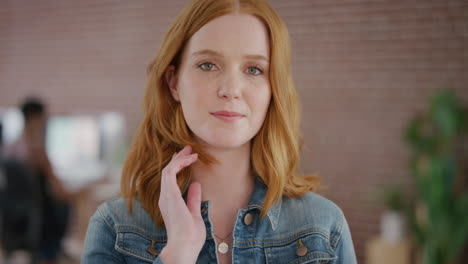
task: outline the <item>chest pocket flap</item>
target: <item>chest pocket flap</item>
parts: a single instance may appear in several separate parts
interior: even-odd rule
[[[145,263],[152,263],[156,258],[164,247],[166,243],[165,241],[161,239],[157,240],[151,239],[151,237],[143,231],[133,227],[122,227],[117,229],[117,233],[116,244],[115,246],[116,250],[123,254],[128,263],[141,263],[142,260],[144,264]]]
[[[284,239],[280,239],[268,242],[265,248],[265,256],[268,264],[280,263],[284,264],[321,263],[328,263],[331,261],[336,259],[337,257],[331,248],[328,237],[318,232],[312,232],[305,235],[293,236]]]

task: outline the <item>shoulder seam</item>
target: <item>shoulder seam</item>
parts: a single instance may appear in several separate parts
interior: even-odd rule
[[[111,229],[115,234],[116,232],[115,228],[111,225],[103,214],[100,208],[98,206],[97,210],[101,217],[104,221]]]
[[[341,209],[339,209],[339,225],[338,225],[336,230],[335,231],[338,235],[336,239],[333,242],[333,247],[335,251],[336,249],[336,248],[339,243],[341,239],[342,234],[342,230],[344,222],[344,215]]]

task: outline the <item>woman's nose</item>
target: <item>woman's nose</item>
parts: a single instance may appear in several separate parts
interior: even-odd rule
[[[242,94],[242,82],[241,78],[234,73],[232,73],[222,78],[222,79],[219,85],[218,90],[218,95],[220,98],[229,99],[240,99]]]

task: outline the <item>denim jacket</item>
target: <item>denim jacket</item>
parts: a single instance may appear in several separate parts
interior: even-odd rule
[[[233,230],[232,255],[232,263],[240,264],[247,263],[267,263],[290,264],[308,263],[353,264],[357,263],[349,227],[340,208],[330,201],[314,193],[309,193],[297,198],[284,198],[270,208],[265,218],[260,218],[260,211],[266,192],[266,187],[261,181],[257,179],[253,193],[247,208],[239,209]],[[134,200],[133,213],[129,215],[125,199],[117,198],[100,205],[90,220],[86,236],[81,263],[86,264],[126,263],[130,264],[145,263],[162,264],[162,260],[158,256],[168,240],[164,229],[156,226],[149,215],[142,207],[138,199]],[[210,206],[210,201],[203,201],[201,207],[207,233],[206,241],[198,257],[197,264],[217,263],[217,247],[212,223],[209,218]]]

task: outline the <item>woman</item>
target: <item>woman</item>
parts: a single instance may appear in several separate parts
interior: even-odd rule
[[[90,221],[85,243],[82,263],[356,263],[349,229],[341,210],[331,202],[313,193],[319,184],[315,176],[298,176],[296,170],[300,152],[298,106],[290,68],[290,51],[287,29],[278,15],[264,0],[202,0],[191,2],[179,15],[163,41],[160,51],[149,67],[149,76],[144,103],[145,117],[126,161],[121,182],[122,197],[101,205]]]

